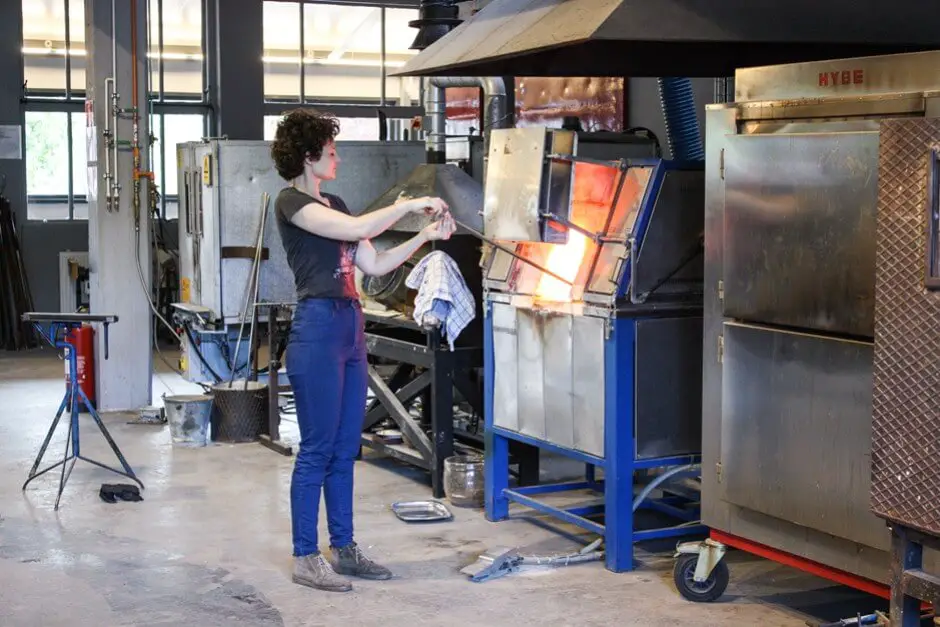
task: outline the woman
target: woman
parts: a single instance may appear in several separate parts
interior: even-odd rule
[[[355,266],[370,275],[381,275],[396,269],[426,242],[450,238],[456,226],[442,199],[428,197],[405,201],[353,218],[342,199],[320,190],[321,182],[335,179],[339,162],[334,141],[340,127],[335,118],[305,109],[289,111],[278,126],[271,152],[278,174],[291,184],[282,190],[275,201],[276,220],[290,268],[294,275],[298,300],[287,350],[286,366],[296,403],[301,439],[291,482],[291,505],[295,583],[329,591],[351,591],[352,585],[339,574],[372,579],[390,579],[390,571],[367,558],[353,540],[353,468],[360,446],[361,429],[366,404],[367,370],[363,317],[355,284]],[[404,244],[379,253],[368,240],[380,234],[408,213],[430,214],[438,219]],[[321,486],[325,495],[332,566],[318,547],[318,518]]]

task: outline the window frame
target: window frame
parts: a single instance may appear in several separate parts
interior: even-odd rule
[[[88,205],[87,195],[75,195],[75,151],[73,114],[85,112],[86,88],[76,89],[72,84],[72,37],[71,28],[73,4],[80,4],[83,0],[63,0],[65,44],[65,88],[61,90],[32,90],[24,88],[23,98],[24,126],[26,114],[35,112],[58,113],[65,114],[67,122],[68,193],[64,196],[60,194],[27,195],[26,221],[31,222],[65,223],[84,222],[88,218],[75,216],[75,205]],[[167,177],[165,152],[163,148],[165,137],[165,115],[201,114],[203,118],[203,137],[207,134],[211,109],[208,92],[208,67],[206,13],[206,2],[200,2],[202,24],[201,31],[203,89],[199,95],[192,94],[192,98],[175,97],[167,98],[164,88],[163,31],[164,0],[152,0],[161,18],[156,29],[152,29],[148,18],[148,37],[152,37],[152,30],[158,31],[156,41],[150,39],[149,48],[157,53],[156,62],[157,86],[153,84],[153,67],[147,74],[150,114],[161,119],[160,134],[150,146],[150,170],[154,170],[154,159],[160,159],[162,180],[156,181],[160,195],[158,212],[161,219],[166,220],[166,203],[178,202],[178,194],[167,196],[163,194]],[[29,204],[62,204],[64,200],[68,205],[68,217],[51,219],[30,218]],[[21,53],[23,71],[26,72],[27,56]],[[24,144],[24,162],[30,159]],[[169,176],[176,176],[174,166]],[[149,132],[153,135],[152,124]]]
[[[299,15],[299,45],[296,51],[300,60],[298,73],[299,89],[297,98],[268,98],[266,93],[261,94],[265,107],[264,115],[273,115],[296,106],[315,106],[321,110],[333,110],[337,108],[358,108],[359,116],[348,112],[345,117],[361,117],[363,109],[374,113],[377,107],[385,112],[389,118],[398,116],[394,109],[423,110],[423,106],[401,106],[397,99],[392,99],[391,105],[387,92],[387,9],[407,9],[417,11],[418,5],[401,2],[388,2],[384,3],[350,0],[261,0],[266,2],[296,5]],[[303,61],[306,53],[305,30],[305,5],[331,5],[372,8],[378,8],[380,12],[380,52],[379,77],[379,98],[357,98],[349,97],[327,98],[311,98],[306,94],[307,66]]]

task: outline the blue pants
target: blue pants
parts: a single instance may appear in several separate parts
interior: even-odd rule
[[[287,374],[294,394],[301,439],[291,482],[291,510],[294,556],[303,556],[318,553],[318,519],[321,487],[325,495],[330,545],[341,548],[353,542],[353,467],[359,452],[367,389],[367,367],[363,315],[358,301],[339,299],[305,299],[298,303],[294,315],[286,357]]]

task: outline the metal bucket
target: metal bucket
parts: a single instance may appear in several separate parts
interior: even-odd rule
[[[209,430],[213,399],[210,395],[177,395],[164,397],[164,404],[172,442],[173,446],[192,448],[206,446],[209,440]]]
[[[447,497],[453,505],[463,507],[484,507],[484,462],[480,457],[472,456],[452,456],[444,460],[444,490]]]
[[[236,443],[257,441],[267,425],[267,385],[257,381],[245,381],[235,381],[230,385],[228,381],[216,384],[213,389],[215,411],[212,416],[212,441]]]

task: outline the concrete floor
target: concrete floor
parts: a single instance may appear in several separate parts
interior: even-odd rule
[[[534,625],[550,624],[671,626],[682,625],[732,625],[797,626],[809,619],[835,619],[878,605],[868,597],[772,563],[739,554],[731,554],[731,586],[721,602],[705,605],[689,604],[676,593],[671,580],[672,555],[639,553],[640,567],[634,573],[614,575],[595,563],[548,571],[529,571],[482,584],[471,584],[457,571],[488,546],[518,546],[537,554],[580,548],[573,538],[524,518],[491,525],[480,511],[454,508],[454,522],[414,527],[400,521],[388,510],[391,501],[429,497],[423,474],[385,459],[357,463],[356,521],[358,542],[397,574],[388,582],[355,582],[355,591],[346,595],[314,591],[290,583],[289,482],[293,461],[255,444],[215,445],[200,449],[172,448],[167,427],[127,425],[128,416],[108,415],[104,421],[146,487],[143,502],[108,504],[97,497],[101,483],[122,482],[122,478],[79,461],[55,513],[53,508],[59,477],[52,472],[32,482],[25,493],[20,490],[63,393],[62,363],[48,350],[24,355],[0,355],[0,625],[409,625]],[[89,457],[111,464],[114,458],[90,420],[82,420],[82,448]],[[154,382],[155,400],[166,390],[180,394],[189,386],[162,367]],[[46,459],[61,458],[66,430],[60,427]]]

